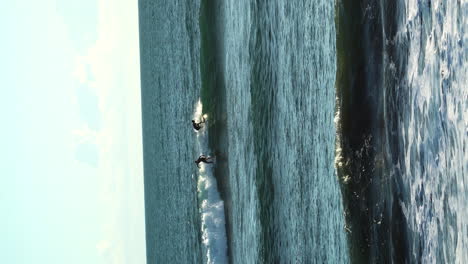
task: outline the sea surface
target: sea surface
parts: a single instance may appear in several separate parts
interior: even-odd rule
[[[195,1],[139,1],[139,7],[142,104],[144,167],[144,175],[147,263],[202,263],[202,249],[200,224],[201,220],[198,205],[196,177],[196,168],[193,162],[196,158],[197,141],[194,133],[190,127],[190,122],[201,87],[199,70],[200,64],[200,47],[198,23],[198,14],[199,4]]]
[[[394,1],[364,0],[357,4],[344,1],[337,1],[337,47],[338,52],[337,91],[337,169],[343,189],[346,219],[349,228],[350,254],[354,263],[468,263],[468,257],[468,137],[467,28],[468,1],[450,0],[398,0]]]
[[[333,1],[225,1],[223,5],[212,5],[207,13],[216,17],[216,43],[219,47],[218,63],[206,73],[210,75],[213,69],[219,81],[215,88],[224,88],[225,93],[215,95],[225,104],[214,109],[221,122],[219,136],[221,140],[212,142],[213,147],[226,157],[225,168],[219,172],[221,179],[225,178],[228,188],[229,250],[231,263],[347,263],[348,254],[340,189],[334,168],[335,127],[333,122],[335,105],[336,47],[335,43],[334,6]]]
[[[140,46],[145,192],[147,263],[468,263],[468,101],[466,40],[468,2],[464,0],[382,0],[338,1],[179,0],[171,1],[139,0]],[[194,162],[202,154],[214,157],[214,164],[203,164],[198,168]],[[200,121],[203,115],[206,120],[201,130],[194,131],[190,120]]]

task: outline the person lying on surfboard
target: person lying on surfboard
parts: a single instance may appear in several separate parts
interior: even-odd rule
[[[198,168],[200,168],[199,162],[200,164],[200,162],[209,163],[213,163],[213,157],[202,155],[201,154],[195,162]]]
[[[201,124],[206,122],[205,118],[202,115],[202,121],[198,122],[198,123],[193,120],[192,121],[193,128],[198,131],[200,129],[203,127]]]

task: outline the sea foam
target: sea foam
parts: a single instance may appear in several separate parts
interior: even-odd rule
[[[227,254],[227,241],[225,220],[224,207],[224,203],[220,197],[217,187],[217,182],[213,172],[213,167],[217,164],[210,164],[200,163],[200,167],[198,171],[197,184],[199,210],[201,217],[201,226],[204,255],[204,263],[228,263]],[[205,127],[199,130],[196,135],[197,149],[200,155],[204,154],[208,156],[212,153],[208,145],[208,134],[207,127],[209,123],[207,114],[203,116],[206,120]],[[193,116],[193,120],[200,120],[202,116],[202,102],[198,100]]]

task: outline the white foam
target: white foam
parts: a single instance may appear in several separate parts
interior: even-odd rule
[[[202,231],[202,238],[204,253],[204,258],[205,262],[211,264],[224,263],[228,263],[227,254],[227,241],[225,220],[224,207],[224,203],[221,199],[217,187],[217,183],[213,173],[213,164],[200,163],[200,168],[198,171],[197,186],[199,201],[199,211],[201,215]],[[205,126],[197,132],[197,149],[200,154],[209,155],[211,151],[208,146],[208,132]],[[202,105],[200,99],[196,105],[193,117],[194,120],[199,120],[202,114]],[[209,118],[205,114],[204,118]],[[207,126],[209,121],[207,120],[206,126]]]
[[[466,89],[467,63],[463,60],[466,48],[458,44],[460,39],[466,39],[466,35],[459,36],[468,30],[467,25],[464,21],[463,13],[467,10],[466,1],[461,5],[465,11],[458,12],[459,5],[456,0],[435,0],[431,2],[408,0],[406,4],[407,16],[406,30],[409,34],[409,52],[407,73],[409,86],[407,95],[412,105],[406,119],[401,121],[402,126],[402,141],[405,148],[403,169],[405,185],[409,187],[409,203],[403,205],[404,213],[413,232],[422,236],[422,263],[468,263],[468,190],[465,183],[468,179],[468,139],[467,135],[468,89]],[[427,32],[426,44],[421,42],[423,32]],[[460,26],[456,18],[458,14],[462,16]],[[414,244],[415,249],[421,245]]]

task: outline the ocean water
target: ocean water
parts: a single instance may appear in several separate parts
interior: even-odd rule
[[[335,104],[334,82],[336,69],[334,15],[334,4],[328,0],[314,3],[264,3],[253,1],[175,1],[170,3],[154,1],[140,1],[140,29],[145,182],[145,199],[148,263],[310,263],[315,262],[344,263],[348,261],[348,254],[340,189],[334,168],[335,127],[333,123]],[[198,170],[192,162],[201,154],[216,156],[216,164],[203,164]],[[199,118],[203,114],[209,116],[204,128],[197,133],[190,128],[190,120]]]
[[[196,176],[197,169],[193,161],[198,157],[197,140],[190,123],[199,95],[200,86],[199,61],[199,42],[198,13],[199,5],[194,1],[139,1],[139,9],[141,72],[144,173],[145,211],[146,227],[147,263],[203,263],[201,236],[201,221],[198,204]]]
[[[348,259],[340,190],[333,166],[335,137],[335,128],[333,123],[335,94],[334,83],[336,70],[334,16],[334,6],[332,1],[299,2],[225,1],[220,34],[222,38],[222,76],[224,80],[226,106],[225,110],[227,135],[222,147],[228,160],[227,171],[231,195],[231,225],[230,256],[233,263],[346,263]]]
[[[393,172],[401,175],[404,188],[401,202],[410,233],[409,246],[411,252],[409,259],[414,262],[433,263],[468,263],[468,95],[468,62],[466,41],[468,40],[467,29],[468,1],[439,1],[406,1],[405,23],[401,25],[399,34],[405,34],[408,40],[408,63],[402,79],[404,83],[396,87],[399,108],[389,108],[400,115],[397,121],[397,129],[392,131],[398,135],[398,157]]]
[[[145,194],[147,263],[468,263],[468,138],[467,33],[468,2],[464,0],[257,1],[253,0],[150,1],[139,0]],[[193,162],[201,153],[215,158],[215,164],[202,164],[198,169]],[[190,120],[203,116],[207,118],[204,128],[197,132],[192,129]]]
[[[337,103],[339,111],[337,115],[338,137],[337,166],[344,193],[346,219],[349,228],[352,262],[381,263],[464,263],[468,262],[467,237],[468,190],[466,186],[468,162],[467,146],[468,134],[467,125],[468,101],[466,39],[468,5],[466,1],[380,1],[368,0],[352,6],[345,1],[337,1],[338,46]]]

